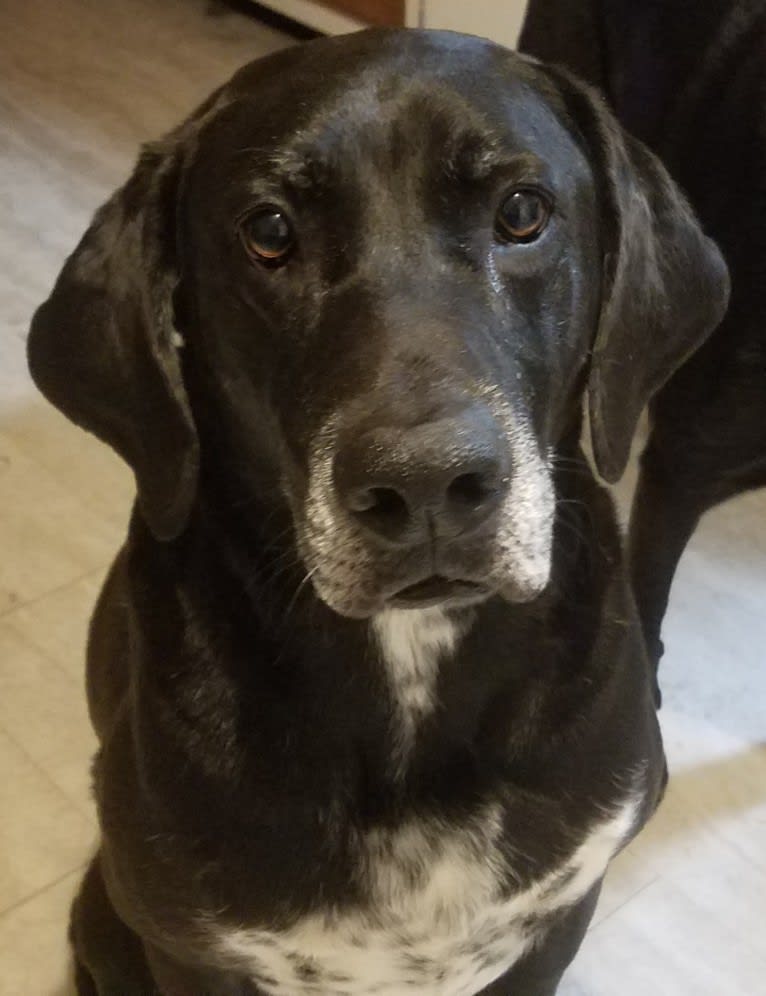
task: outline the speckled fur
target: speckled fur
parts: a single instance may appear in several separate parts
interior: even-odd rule
[[[398,996],[411,992],[426,996],[471,996],[499,977],[546,934],[548,916],[580,900],[602,876],[610,859],[631,832],[641,797],[632,791],[620,806],[590,830],[566,860],[528,888],[508,894],[502,884],[513,876],[500,847],[504,819],[500,805],[488,806],[462,827],[448,827],[435,821],[413,821],[392,831],[375,830],[359,839],[357,874],[368,900],[360,909],[326,911],[301,918],[282,932],[209,923],[218,953],[236,970],[245,973],[270,996],[331,993],[335,996]]]

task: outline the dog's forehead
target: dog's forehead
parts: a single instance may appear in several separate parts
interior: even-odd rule
[[[486,41],[449,32],[372,31],[309,43],[246,67],[232,82],[231,101],[219,123],[222,139],[211,144],[228,159],[232,171],[240,170],[244,162],[255,163],[299,186],[309,186],[364,157],[367,163],[383,152],[388,166],[420,149],[430,154],[430,161],[469,179],[489,171],[494,159],[518,152],[533,152],[544,158],[576,158],[575,142],[564,121],[556,88],[534,62]]]
[[[373,29],[346,35],[319,39],[283,50],[244,66],[230,81],[229,89],[232,94],[259,98],[267,80],[274,80],[280,93],[299,97],[297,110],[338,94],[349,94],[371,77],[408,80],[434,78],[450,81],[460,80],[464,88],[472,82],[482,87],[496,72],[506,73],[509,69],[522,79],[532,79],[540,74],[537,61],[484,39],[452,32],[409,29]]]

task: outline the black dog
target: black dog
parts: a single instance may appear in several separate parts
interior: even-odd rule
[[[551,995],[582,939],[609,859],[646,822],[662,792],[664,765],[642,636],[624,573],[612,505],[579,453],[582,397],[588,391],[595,455],[605,477],[618,477],[645,400],[719,321],[728,292],[725,266],[662,167],[641,145],[623,135],[592,93],[573,80],[483,41],[450,34],[380,30],[314,42],[248,65],[172,135],[146,151],[128,184],[100,211],[33,323],[28,349],[34,378],[54,404],[119,450],[135,470],[139,497],[125,545],[106,584],[92,624],[88,683],[93,720],[102,743],[94,771],[103,842],[73,910],[72,932],[81,994],[444,994]]]
[[[731,308],[718,330],[658,394],[651,408],[652,432],[644,455],[631,523],[631,558],[637,598],[651,654],[657,663],[661,654],[660,632],[675,568],[702,514],[714,505],[747,489],[766,485],[766,299],[762,290],[766,271],[766,2],[762,0],[718,0],[701,4],[683,0],[532,0],[521,39],[521,48],[544,59],[561,63],[603,89],[622,124],[659,153],[694,205],[706,230],[720,245],[732,275]]]

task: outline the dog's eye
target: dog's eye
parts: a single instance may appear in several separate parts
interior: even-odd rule
[[[526,243],[534,241],[544,230],[550,217],[551,208],[547,199],[537,191],[526,189],[517,189],[510,193],[502,203],[497,213],[495,223],[495,232],[498,239],[503,242]]]
[[[285,214],[276,207],[268,206],[257,209],[248,215],[240,224],[239,232],[241,241],[249,255],[261,262],[274,265],[285,261],[294,243],[292,228]]]

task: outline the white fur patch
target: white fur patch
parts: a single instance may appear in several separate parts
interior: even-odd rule
[[[505,973],[548,929],[543,918],[580,900],[601,877],[610,859],[632,829],[640,799],[632,794],[616,811],[595,826],[565,862],[524,891],[504,897],[500,884],[512,874],[500,849],[503,813],[499,805],[489,806],[462,827],[450,827],[433,820],[414,820],[393,831],[375,830],[360,839],[357,875],[366,900],[360,910],[328,911],[304,917],[282,931],[212,926],[216,949],[236,971],[243,972],[270,996],[300,996],[320,993],[335,996],[400,996],[409,992],[421,996],[472,996]]]
[[[441,608],[436,607],[427,609],[388,609],[376,616],[372,625],[387,673],[392,696],[395,702],[393,763],[395,776],[403,777],[408,759],[415,742],[418,725],[432,710],[435,704],[435,687],[440,658],[453,652],[459,636],[458,627]]]
[[[495,389],[488,389],[484,395],[494,416],[511,442],[511,451],[515,470],[511,477],[509,489],[501,507],[500,522],[496,538],[494,556],[489,575],[499,591],[507,595],[511,601],[530,601],[544,590],[550,575],[555,503],[555,493],[547,454],[541,454],[532,429],[526,422]]]
[[[331,416],[316,436],[310,462],[308,491],[302,516],[297,514],[298,538],[304,560],[312,572],[312,584],[324,602],[340,614],[366,614],[378,604],[380,599],[375,569],[375,559],[361,531],[340,507],[333,481],[333,464],[338,432],[337,417]]]

